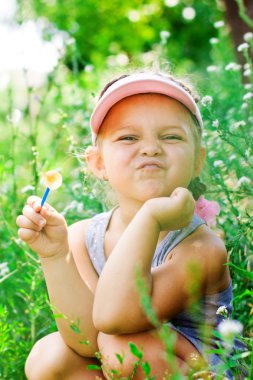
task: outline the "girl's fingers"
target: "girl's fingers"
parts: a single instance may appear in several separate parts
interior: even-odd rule
[[[52,209],[53,211],[53,208],[47,203],[44,204],[42,208],[41,203],[41,198],[40,198],[37,196],[30,196],[27,200],[27,204],[33,208],[36,212],[40,212],[40,210],[45,209],[49,210]]]
[[[18,234],[19,238],[26,242],[31,244],[39,235],[39,233],[40,232],[29,229],[24,228],[20,228],[18,231]]]
[[[33,223],[33,221],[29,219],[25,216],[23,215],[19,215],[16,220],[16,224],[21,228],[29,229],[40,232],[44,226],[44,222],[40,225]]]
[[[27,207],[30,207],[30,210],[34,210],[33,211],[37,216],[32,216],[31,212],[27,209],[24,211],[28,213],[25,215],[35,223],[37,224],[41,219],[39,218],[42,218],[46,221],[48,226],[53,226],[66,224],[64,217],[60,214],[51,206],[47,203],[45,203],[42,208],[41,205],[41,198],[40,198],[36,196],[30,196],[27,201]]]
[[[29,220],[33,223],[42,228],[43,227],[45,226],[46,222],[45,218],[39,213],[35,212],[35,210],[29,205],[25,205],[23,209],[23,215]]]

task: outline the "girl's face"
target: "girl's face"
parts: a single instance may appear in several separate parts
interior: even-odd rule
[[[112,187],[116,192],[119,200],[125,198],[143,202],[151,198],[165,196],[169,196],[176,187],[187,187],[193,177],[197,175],[202,166],[197,154],[191,125],[192,121],[189,113],[184,106],[175,100],[159,94],[141,94],[128,97],[114,105],[107,115],[99,132],[98,143],[100,159],[100,168],[104,175],[109,181]]]

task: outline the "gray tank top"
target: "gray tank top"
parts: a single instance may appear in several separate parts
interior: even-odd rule
[[[184,311],[178,314],[170,321],[170,325],[191,341],[194,346],[201,352],[203,344],[206,343],[202,333],[200,334],[201,326],[217,326],[224,318],[220,315],[215,314],[220,306],[226,306],[228,313],[228,318],[231,314],[232,310],[232,285],[231,281],[229,287],[223,291],[215,294],[202,296],[198,304],[197,308]],[[112,215],[113,210],[93,216],[91,220],[86,233],[86,244],[89,256],[96,271],[100,275],[106,262],[104,250],[104,236]],[[176,231],[169,232],[162,241],[158,244],[153,256],[152,265],[153,268],[163,264],[171,250],[179,244],[183,240],[197,229],[197,228],[205,223],[202,219],[194,215],[191,222],[185,227]],[[209,335],[208,344],[212,344],[212,340]]]
[[[91,220],[88,227],[86,235],[86,246],[91,260],[96,272],[100,275],[105,264],[106,260],[104,249],[104,237],[112,215],[114,208],[113,210],[95,215]],[[175,247],[184,239],[197,229],[201,225],[205,223],[202,219],[195,215],[194,214],[192,221],[185,227],[179,230],[175,231],[169,232],[165,237],[157,246],[152,262],[152,267],[156,267],[161,264],[165,262],[167,256],[171,250]]]
[[[223,365],[222,358],[216,353],[207,354],[207,350],[219,347],[220,342],[217,347],[217,337],[211,333],[213,328],[217,327],[220,322],[226,318],[216,314],[218,307],[225,306],[228,312],[228,319],[231,315],[232,311],[232,281],[229,285],[224,291],[214,294],[202,296],[198,303],[192,308],[179,313],[172,319],[166,323],[173,329],[177,331],[192,343],[195,347],[206,359],[214,372],[218,365]],[[86,235],[86,244],[89,256],[96,271],[100,275],[106,262],[104,250],[104,237],[112,215],[113,210],[96,215],[92,218],[88,227]],[[194,214],[192,221],[185,227],[176,231],[169,232],[162,241],[158,244],[153,256],[152,265],[153,268],[158,266],[165,262],[166,258],[171,251],[176,246],[205,222]],[[226,378],[233,379],[233,375],[228,371],[226,371]],[[235,342],[235,347],[241,349],[241,343],[237,340],[239,343]]]

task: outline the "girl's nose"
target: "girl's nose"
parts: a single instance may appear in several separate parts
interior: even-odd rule
[[[142,143],[140,150],[140,152],[142,155],[151,156],[159,155],[161,152],[161,148],[160,141],[156,139],[150,139],[146,140],[143,140]]]

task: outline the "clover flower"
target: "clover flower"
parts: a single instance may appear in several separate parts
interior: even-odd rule
[[[237,186],[239,187],[243,184],[250,184],[251,182],[250,178],[246,177],[247,176],[242,176],[237,182]]]
[[[221,306],[217,309],[216,314],[218,315],[222,315],[220,316],[227,317],[228,315],[228,311],[226,307],[227,306]]]
[[[239,71],[241,69],[241,65],[234,62],[231,62],[225,66],[225,70],[228,71]]]
[[[212,38],[209,40],[210,44],[214,45],[218,43],[219,41],[219,39],[217,38]]]
[[[216,217],[219,213],[220,211],[220,207],[218,203],[214,201],[210,201],[204,198],[203,194],[202,196],[200,196],[196,203],[195,207],[195,211],[196,215],[197,215],[204,220],[209,227],[215,226],[216,224]]]
[[[253,93],[251,92],[247,92],[249,93],[246,93],[243,97],[244,102],[245,100],[249,100],[249,99],[253,98]]]
[[[223,320],[218,326],[218,330],[224,340],[226,340],[230,341],[234,339],[237,336],[241,334],[243,330],[243,325],[238,321],[234,320],[230,320],[226,319],[228,320]]]
[[[251,69],[246,69],[248,70],[244,70],[243,75],[245,77],[250,77],[251,73]]]
[[[241,44],[237,47],[237,51],[240,52],[247,51],[249,48],[249,44],[246,42]]]
[[[163,30],[160,32],[160,36],[162,45],[165,45],[167,41],[170,36],[170,32],[165,30]]]
[[[8,263],[6,262],[2,262],[4,263],[0,263],[0,277],[3,277],[10,272],[8,265]]]
[[[208,71],[206,72],[216,72],[220,71],[220,68],[219,67],[214,65],[209,65],[211,66],[208,66],[206,70]]]
[[[220,21],[216,21],[214,24],[214,27],[217,29],[222,28],[224,25],[224,21],[222,20],[218,20]]]
[[[246,126],[246,122],[243,120],[239,120],[241,121],[236,122],[230,126],[229,130],[232,132],[237,131],[238,131],[240,127],[244,127]]]
[[[204,96],[201,100],[201,103],[204,107],[212,104],[213,99],[212,97],[207,95],[208,96]]]
[[[214,128],[218,128],[219,124],[219,120],[217,119],[215,120],[213,120],[212,125]]]
[[[252,32],[248,32],[246,33],[245,33],[243,37],[246,42],[250,42],[249,41],[253,40],[253,33]]]
[[[216,167],[220,167],[224,166],[224,162],[221,160],[216,160],[215,162],[214,160],[213,166]]]

